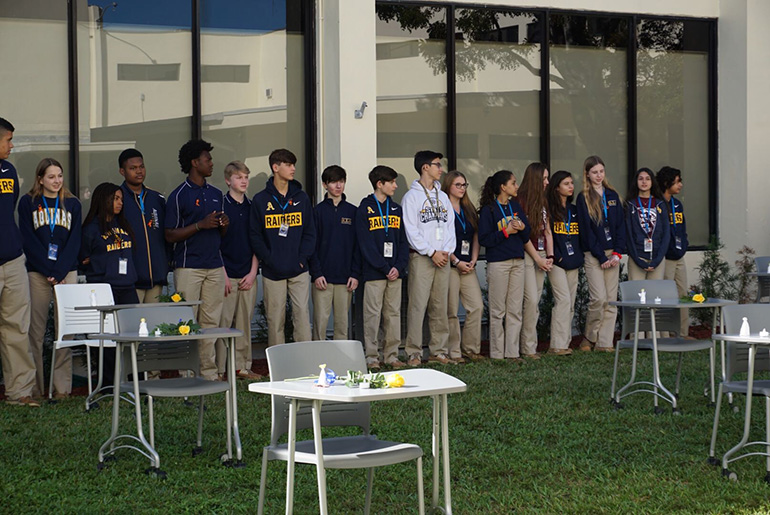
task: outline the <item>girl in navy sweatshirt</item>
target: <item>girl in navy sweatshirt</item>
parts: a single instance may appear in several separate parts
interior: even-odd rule
[[[522,323],[522,311],[524,284],[524,246],[528,241],[530,234],[530,227],[522,208],[514,198],[517,194],[518,188],[512,172],[502,169],[487,179],[480,196],[480,213],[478,233],[479,243],[486,248],[490,328],[490,357],[494,359],[509,359],[521,363],[519,340]]]
[[[589,156],[584,163],[583,191],[578,197],[577,203],[581,245],[584,251],[585,261],[585,271],[589,289],[589,303],[584,338],[580,346],[580,351],[590,351],[593,345],[596,351],[612,352],[617,312],[617,308],[608,304],[617,298],[621,253],[625,251],[625,234],[624,213],[620,196],[610,185],[605,176],[605,164],[599,156]]]
[[[548,354],[567,355],[573,354],[569,346],[572,335],[572,325],[578,280],[579,268],[584,264],[584,257],[580,243],[580,228],[576,206],[572,203],[574,192],[574,183],[571,173],[562,170],[557,172],[552,176],[546,192],[548,211],[552,231],[554,255],[554,265],[549,273],[549,277],[554,299],[551,317],[551,336]]]
[[[111,183],[102,183],[95,188],[92,196],[90,209],[83,224],[80,260],[86,269],[86,279],[88,283],[106,283],[110,284],[115,304],[130,304],[139,302],[135,287],[137,276],[133,260],[132,244],[133,240],[133,231],[123,215],[123,200],[122,191],[119,186]],[[103,366],[104,386],[112,385],[114,367],[115,349],[104,349]]]
[[[30,350],[36,366],[36,382],[32,396],[41,396],[45,391],[43,371],[43,344],[54,284],[77,284],[77,268],[81,237],[81,205],[78,199],[72,195],[64,185],[62,166],[56,159],[44,158],[37,165],[34,182],[30,191],[21,198],[18,207],[19,223],[30,286],[30,327],[29,332]],[[62,349],[54,354],[52,389],[48,395],[60,398],[68,396],[72,385],[72,362],[70,349]]]
[[[668,212],[667,208],[652,171],[648,168],[642,168],[637,171],[629,188],[629,193],[626,203],[627,248],[629,256],[629,280],[636,280],[655,279],[660,280],[664,279],[665,265],[663,261],[668,250],[670,233],[668,221]]]

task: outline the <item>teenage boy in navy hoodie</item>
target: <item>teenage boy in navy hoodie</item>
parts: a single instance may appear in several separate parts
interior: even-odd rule
[[[122,151],[118,159],[119,172],[124,178],[121,188],[123,195],[124,215],[134,233],[133,256],[137,275],[136,290],[140,303],[158,302],[163,286],[167,284],[168,262],[166,252],[167,243],[163,229],[165,219],[166,201],[162,194],[145,186],[146,170],[141,152],[132,148]]]
[[[392,168],[380,165],[374,168],[368,175],[375,192],[362,200],[356,215],[356,236],[362,259],[362,279],[365,283],[363,308],[364,312],[364,334],[367,368],[380,369],[378,337],[381,317],[383,322],[383,361],[392,368],[400,368],[406,365],[398,359],[398,350],[401,342],[400,319],[402,282],[401,278],[405,273],[409,257],[409,246],[403,224],[402,207],[391,199],[397,188],[396,180],[398,175]]]
[[[227,231],[229,219],[223,211],[223,194],[219,189],[209,184],[206,180],[213,172],[213,160],[210,153],[213,148],[209,143],[202,140],[190,140],[182,146],[179,152],[179,161],[182,172],[188,175],[187,179],[169,195],[165,221],[165,235],[168,242],[175,244],[174,255],[174,282],[176,291],[182,293],[188,301],[202,301],[197,310],[197,320],[202,328],[219,327],[225,288],[224,264],[220,252],[221,238]],[[210,380],[218,380],[215,358],[215,340],[206,339],[199,344],[201,376]]]
[[[273,175],[266,183],[266,188],[254,196],[252,202],[249,233],[252,250],[262,264],[263,292],[268,330],[268,346],[284,343],[284,332],[287,294],[291,298],[294,330],[294,341],[307,341],[311,339],[309,315],[310,278],[308,260],[315,250],[316,237],[311,202],[298,181],[294,180],[297,158],[290,150],[278,149],[269,154],[269,162]]]
[[[313,340],[324,340],[330,314],[334,309],[334,340],[349,339],[348,324],[348,315],[353,291],[357,288],[360,275],[360,253],[357,248],[354,222],[357,208],[345,200],[346,171],[338,165],[331,165],[324,170],[321,177],[323,185],[327,192],[325,199],[316,206],[314,216],[317,238],[316,250],[310,260],[310,272],[313,283],[312,296],[314,310],[313,333]]]
[[[221,250],[225,268],[225,280],[224,301],[220,323],[220,327],[234,327],[242,331],[243,335],[235,339],[235,367],[237,377],[249,380],[261,380],[262,376],[252,371],[251,334],[251,319],[256,303],[258,262],[249,244],[249,229],[251,202],[246,195],[250,170],[242,161],[232,161],[224,168],[224,177],[229,189],[224,199],[224,211],[230,221],[230,227],[222,239]],[[221,338],[216,344],[217,366],[220,374],[224,374],[227,361],[226,344]]]
[[[36,371],[29,349],[28,331],[30,322],[30,298],[29,285],[22,248],[22,238],[18,227],[15,222],[14,212],[19,196],[19,182],[16,170],[10,162],[6,161],[13,147],[12,139],[15,128],[11,123],[0,117],[0,232],[3,236],[3,243],[0,247],[0,325],[0,352],[7,404],[40,407],[39,403],[32,399],[32,391],[35,385]]]

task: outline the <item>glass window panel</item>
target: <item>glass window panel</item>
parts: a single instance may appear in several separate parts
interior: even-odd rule
[[[447,28],[446,9],[442,7],[377,5],[376,35],[377,57],[377,163],[390,166],[400,174],[395,199],[399,201],[416,175],[413,165],[413,157],[416,151],[426,149],[437,151],[446,155],[447,116],[446,35]]]
[[[691,245],[707,245],[709,241],[709,211],[708,68],[709,22],[658,20],[641,20],[638,26],[637,84],[638,111],[637,120],[639,164],[657,171],[665,164],[681,170],[685,185],[680,196],[685,206],[688,225],[688,237]]]
[[[551,171],[565,169],[582,179],[582,164],[588,155],[600,155],[605,162],[608,180],[623,195],[626,190],[628,177],[627,162],[627,52],[628,24],[625,18],[565,15],[560,14],[550,16],[550,75]]]
[[[44,157],[56,158],[64,167],[65,185],[70,185],[69,154],[69,102],[67,40],[67,3],[55,0],[37,0],[21,2],[14,0],[0,0],[0,63],[3,74],[2,88],[6,96],[0,115],[11,122],[16,128],[13,141],[15,146],[9,159],[15,166],[19,174],[20,193],[25,194],[31,188],[37,163]]]
[[[541,21],[536,13],[463,8],[456,10],[456,51],[454,56],[456,65],[457,141],[457,168],[467,176],[470,185],[468,193],[475,203],[485,180],[491,174],[500,169],[513,169],[520,180],[527,165],[540,159],[540,41]]]
[[[268,155],[276,148],[288,148],[298,156],[297,178],[307,189],[309,171],[305,165],[305,125],[306,121],[305,82],[304,21],[307,2],[300,0],[203,0],[201,45],[202,61],[202,137],[214,145],[215,172],[211,180],[219,187],[226,188],[222,170],[232,160],[242,160],[251,170],[251,195],[262,189],[269,175]]]
[[[190,138],[192,107],[191,8],[190,0],[136,0],[116,3],[104,0],[88,0],[87,9],[79,9],[77,30],[78,44],[79,129],[80,151],[80,188],[84,209],[88,209],[90,192],[101,182],[121,183],[117,160],[122,149],[134,147],[143,153],[148,172],[146,185],[167,195],[183,179],[177,159],[179,147]]]

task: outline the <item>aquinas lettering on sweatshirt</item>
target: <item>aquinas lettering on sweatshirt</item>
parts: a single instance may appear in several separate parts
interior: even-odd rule
[[[71,213],[60,208],[58,209],[52,208],[44,209],[41,205],[40,208],[32,213],[32,220],[35,231],[41,227],[50,227],[52,218],[54,221],[54,225],[63,227],[69,230],[71,229],[72,217]]]

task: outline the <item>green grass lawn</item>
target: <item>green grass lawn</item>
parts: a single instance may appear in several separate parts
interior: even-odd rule
[[[651,395],[636,395],[625,400],[625,409],[617,411],[608,403],[613,354],[593,354],[545,358],[522,365],[487,362],[440,368],[468,383],[468,392],[449,397],[453,509],[457,513],[672,513],[770,513],[770,487],[764,481],[766,460],[755,456],[730,465],[741,479],[736,483],[724,479],[716,468],[706,464],[713,413],[702,393],[707,375],[707,354],[686,356],[681,399],[682,416],[653,414]],[[195,434],[196,410],[173,400],[156,401],[156,442],[167,480],[144,475],[149,461],[132,451],[118,451],[118,461],[97,472],[97,450],[109,433],[111,403],[103,402],[100,409],[85,413],[81,396],[36,409],[0,405],[0,509],[3,513],[56,512],[256,512],[262,448],[268,441],[270,421],[269,398],[248,392],[244,381],[239,381],[239,416],[246,468],[229,470],[218,463],[224,448],[224,402],[220,395],[207,403],[203,454],[192,458]],[[424,463],[426,503],[432,493],[431,424],[432,407],[429,398],[374,403],[373,431],[381,437],[418,443],[427,451]],[[414,463],[377,469],[372,513],[400,514],[417,512]],[[362,513],[365,490],[365,471],[332,471],[327,472],[331,513]],[[317,513],[315,468],[298,465],[294,513]],[[275,461],[269,465],[266,513],[284,513],[285,464]],[[721,454],[739,439],[743,416],[723,409],[717,453]],[[755,403],[754,441],[764,438],[764,411],[759,397]],[[676,358],[662,356],[664,384],[672,384]],[[121,409],[123,428],[133,423],[130,409]],[[630,365],[629,352],[621,359],[626,376]],[[649,366],[642,366],[641,374],[650,373]]]

